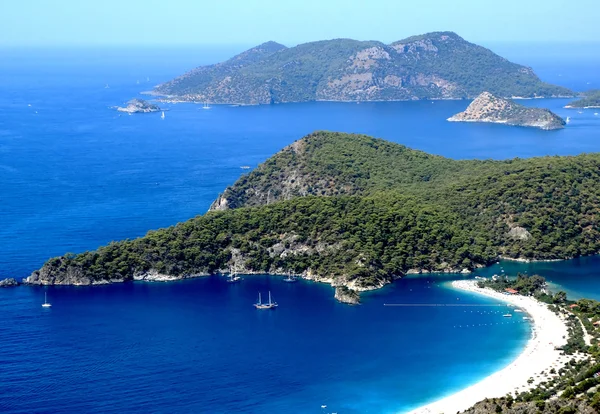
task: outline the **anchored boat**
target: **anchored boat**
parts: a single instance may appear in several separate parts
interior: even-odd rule
[[[269,293],[269,299],[268,303],[262,303],[261,299],[261,295],[259,291],[258,298],[258,302],[253,305],[257,309],[275,309],[278,305],[277,303],[272,301],[271,294],[270,290]]]

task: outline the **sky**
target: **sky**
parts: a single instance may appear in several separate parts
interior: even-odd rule
[[[341,37],[389,42],[413,35],[434,31],[454,31],[471,42],[551,42],[574,43],[597,41],[597,25],[600,20],[600,0],[314,0],[45,0],[0,0],[0,46],[92,46],[137,45],[157,46],[176,45],[255,45],[271,39],[290,46],[303,42]]]

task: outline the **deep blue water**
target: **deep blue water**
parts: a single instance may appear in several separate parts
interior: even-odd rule
[[[236,286],[227,284],[222,277],[217,276],[160,285],[141,283],[85,288],[48,288],[52,309],[42,309],[43,288],[5,289],[0,295],[0,345],[0,411],[13,413],[58,412],[301,412],[379,413],[403,410],[458,389],[492,372],[515,357],[528,336],[529,326],[516,318],[508,322],[502,315],[507,306],[453,307],[389,307],[383,303],[477,304],[493,306],[496,302],[447,289],[438,278],[407,279],[378,292],[370,293],[362,306],[354,307],[336,304],[331,287],[309,282],[286,284],[279,278],[252,275]],[[260,289],[265,296],[270,289],[280,305],[276,311],[256,311],[251,305]]]
[[[128,284],[90,288],[49,288],[52,310],[41,309],[41,288],[0,289],[0,412],[113,412],[134,411],[177,412],[269,411],[320,412],[321,403],[338,412],[386,412],[407,409],[461,388],[496,370],[516,356],[529,333],[525,324],[509,324],[496,314],[478,313],[455,307],[383,307],[383,303],[410,302],[437,303],[494,302],[455,292],[439,284],[448,277],[406,279],[377,292],[366,294],[360,308],[336,304],[330,287],[303,282],[290,286],[275,278],[257,276],[231,287],[215,277],[165,284]],[[4,51],[0,71],[0,277],[25,277],[51,256],[91,249],[110,241],[143,235],[147,230],[167,226],[205,212],[216,195],[241,175],[240,165],[255,166],[299,137],[318,129],[365,133],[452,158],[507,158],[600,151],[600,118],[591,111],[562,110],[566,100],[528,100],[524,104],[548,107],[573,120],[565,130],[553,132],[493,125],[449,123],[444,119],[464,109],[469,102],[311,103],[251,107],[215,106],[208,112],[193,104],[167,105],[165,121],[156,114],[121,116],[111,108],[196,64],[212,62],[233,53],[225,50],[145,50]],[[573,292],[589,296],[587,290],[600,291],[595,273],[597,257],[559,264],[500,264],[511,271],[534,269]],[[596,62],[566,65],[528,63],[548,80],[579,89],[600,83]],[[270,288],[281,305],[276,312],[257,312],[250,307],[258,291]]]

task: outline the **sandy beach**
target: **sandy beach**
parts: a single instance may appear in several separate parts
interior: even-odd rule
[[[476,281],[452,281],[453,288],[465,290],[495,298],[522,309],[533,322],[532,336],[523,351],[512,363],[477,383],[449,396],[409,412],[409,414],[421,414],[425,413],[438,414],[442,413],[453,414],[468,409],[476,403],[486,398],[502,397],[509,393],[520,392],[535,386],[549,375],[548,371],[553,367],[557,370],[574,356],[560,356],[561,351],[555,350],[555,346],[561,346],[565,344],[568,333],[566,325],[563,319],[548,309],[547,305],[532,298],[515,295],[506,295],[487,289],[481,289],[476,286]],[[530,377],[534,380],[531,384],[527,384]],[[540,375],[541,371],[546,371],[546,375]]]

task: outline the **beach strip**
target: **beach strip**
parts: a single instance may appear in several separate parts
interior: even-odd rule
[[[487,398],[495,398],[524,391],[536,386],[540,382],[546,380],[545,376],[537,377],[543,370],[547,373],[552,367],[557,370],[565,364],[571,357],[561,355],[555,347],[565,345],[568,332],[565,320],[550,310],[547,305],[532,298],[518,295],[507,295],[488,289],[477,288],[477,281],[470,280],[452,281],[453,288],[467,291],[491,297],[505,302],[525,311],[533,323],[532,336],[523,351],[512,363],[475,384],[444,398],[409,412],[409,414],[421,414],[425,413],[440,414],[453,414],[468,409],[478,402]],[[530,378],[535,380],[528,385]]]

